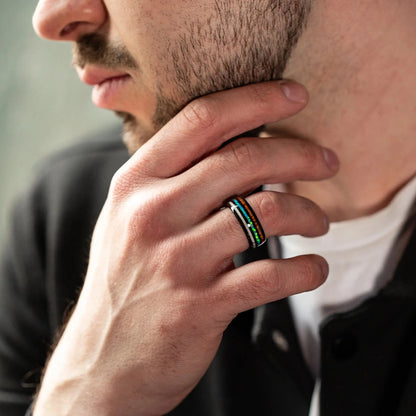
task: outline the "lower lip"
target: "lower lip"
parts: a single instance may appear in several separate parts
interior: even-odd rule
[[[99,84],[95,85],[92,91],[92,100],[95,105],[102,108],[115,109],[120,102],[121,99],[126,87],[130,82],[132,78],[128,75],[112,78],[111,78]]]

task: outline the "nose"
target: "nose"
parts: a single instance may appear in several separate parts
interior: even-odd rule
[[[52,40],[76,41],[85,34],[94,32],[107,21],[107,11],[102,0],[40,0],[34,13],[33,18],[33,25],[36,32],[41,37]]]

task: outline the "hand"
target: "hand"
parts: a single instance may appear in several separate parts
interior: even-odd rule
[[[284,95],[284,88],[302,88],[294,83],[271,82],[243,87],[206,96],[192,102],[140,149],[114,176],[108,197],[94,232],[89,265],[84,287],[72,317],[49,363],[36,406],[35,415],[63,414],[90,415],[161,415],[172,409],[195,387],[214,357],[226,327],[238,313],[301,291],[311,290],[323,282],[327,274],[327,263],[319,256],[305,256],[284,260],[265,260],[234,268],[231,258],[248,247],[248,242],[237,220],[229,209],[219,210],[231,196],[245,194],[263,184],[330,178],[337,170],[336,157],[328,150],[301,139],[242,138],[221,147],[228,139],[262,125],[290,116],[304,107],[307,98],[291,101]],[[267,235],[299,234],[313,236],[325,233],[328,226],[325,214],[312,202],[297,196],[261,191],[247,198],[257,214]]]

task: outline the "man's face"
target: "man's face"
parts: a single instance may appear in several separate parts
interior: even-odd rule
[[[125,140],[131,152],[136,150],[190,101],[202,95],[251,83],[281,78],[284,68],[309,14],[311,0],[177,0],[173,1],[147,0],[41,0],[34,17],[35,28],[42,36],[53,39],[74,41],[74,62],[81,77],[85,82],[94,85],[93,100],[96,105],[115,111],[123,117],[125,125]]]

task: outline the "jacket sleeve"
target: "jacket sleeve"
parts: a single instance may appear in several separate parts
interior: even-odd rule
[[[13,212],[9,235],[4,241],[4,248],[0,266],[0,414],[7,416],[19,416],[24,415],[31,402],[39,380],[51,339],[47,313],[44,274],[44,232],[42,225],[40,200],[38,190],[35,190],[18,201]]]
[[[0,261],[0,416],[23,416],[28,410],[38,386],[45,363],[57,333],[59,333],[69,308],[75,303],[83,282],[88,263],[89,244],[96,221],[106,197],[110,181],[114,173],[128,158],[125,148],[114,131],[108,131],[108,139],[102,135],[95,141],[87,141],[66,150],[46,160],[35,179],[34,185],[14,206],[8,237],[4,239],[4,248]]]

